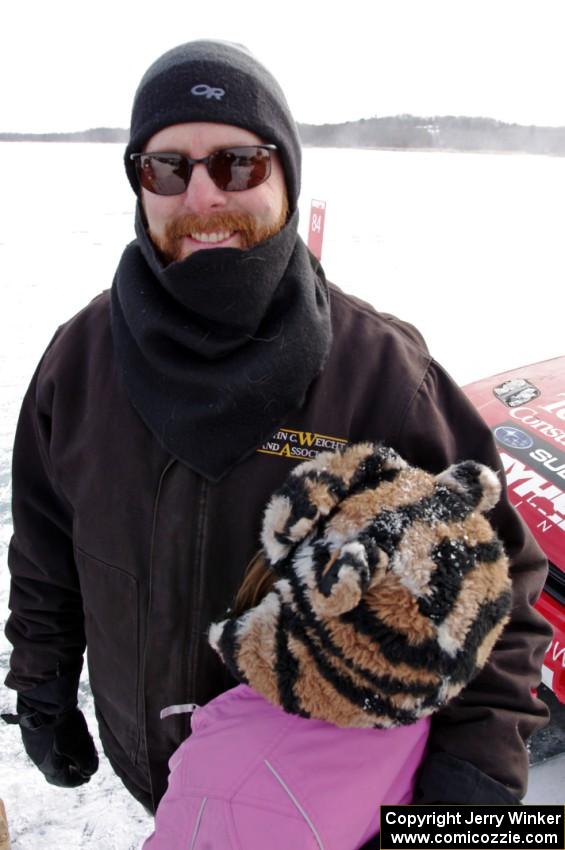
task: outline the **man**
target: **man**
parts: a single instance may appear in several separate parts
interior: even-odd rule
[[[435,472],[468,457],[499,466],[491,435],[456,386],[430,356],[418,331],[327,284],[322,270],[297,235],[301,153],[296,127],[278,83],[246,50],[225,43],[201,41],[180,46],[162,56],[144,75],[135,98],[124,164],[137,198],[136,240],[125,248],[112,287],[58,330],[35,375],[23,405],[14,451],[11,615],[6,632],[14,647],[7,684],[18,691],[18,719],[27,753],[54,784],[81,784],[97,767],[96,753],[75,697],[85,648],[102,744],[116,772],[136,798],[153,810],[166,788],[167,760],[188,732],[183,704],[206,702],[231,684],[205,639],[207,626],[224,615],[256,550],[263,507],[296,462],[350,442],[369,440],[391,445],[410,462]],[[513,562],[514,614],[484,671],[435,720],[415,799],[421,802],[512,802],[524,793],[527,774],[526,737],[546,722],[546,709],[534,695],[550,630],[531,607],[543,586],[546,562],[504,498],[492,517]]]

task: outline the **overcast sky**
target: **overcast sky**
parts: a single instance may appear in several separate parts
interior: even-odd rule
[[[0,13],[0,131],[52,131],[79,130],[97,126],[128,127],[132,97],[143,71],[160,53],[184,41],[207,36],[245,43],[279,78],[298,121],[320,123],[404,113],[426,116],[445,114],[484,116],[517,123],[565,126],[565,0],[333,0],[111,0],[6,0]]]

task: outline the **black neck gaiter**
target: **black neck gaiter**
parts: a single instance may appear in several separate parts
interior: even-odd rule
[[[125,248],[113,282],[111,302],[113,340],[130,402],[163,447],[195,471],[216,482],[273,434],[289,412],[300,407],[310,384],[324,366],[331,340],[328,292],[323,271],[297,235],[297,212],[279,233],[249,250],[221,249],[199,251],[184,260],[164,267],[146,232],[139,204],[136,219],[137,239]]]

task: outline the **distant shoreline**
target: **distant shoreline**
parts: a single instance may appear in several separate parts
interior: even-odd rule
[[[474,148],[470,147],[461,148],[449,147],[436,148],[411,146],[357,145],[316,144],[302,142],[303,149],[321,149],[372,151],[411,153],[446,154],[464,154],[499,155],[503,156],[514,155],[524,155],[547,156],[556,158],[565,156],[565,152],[557,152],[533,150],[515,149]],[[114,142],[107,140],[85,139],[70,139],[52,138],[48,139],[28,138],[4,138],[4,134],[0,134],[0,143],[13,143],[78,144],[126,144],[126,142]]]
[[[491,119],[448,116],[425,118],[407,115],[365,119],[353,122],[319,125],[297,124],[302,143],[306,147],[347,148],[401,151],[405,150],[461,153],[462,152],[538,154],[565,157],[565,127],[543,127],[508,124]],[[51,142],[128,144],[129,130],[122,128],[99,127],[76,132],[22,133],[16,132],[0,133],[0,142]]]

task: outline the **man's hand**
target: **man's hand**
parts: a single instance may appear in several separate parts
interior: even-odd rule
[[[444,752],[431,752],[423,761],[415,788],[413,804],[520,804],[520,800],[506,787],[471,764]]]
[[[88,781],[98,768],[98,756],[83,714],[78,708],[74,708],[56,717],[42,715],[38,712],[30,713],[24,712],[19,715],[19,722],[23,743],[27,754],[45,776],[46,780],[51,784],[63,787],[76,787]]]

